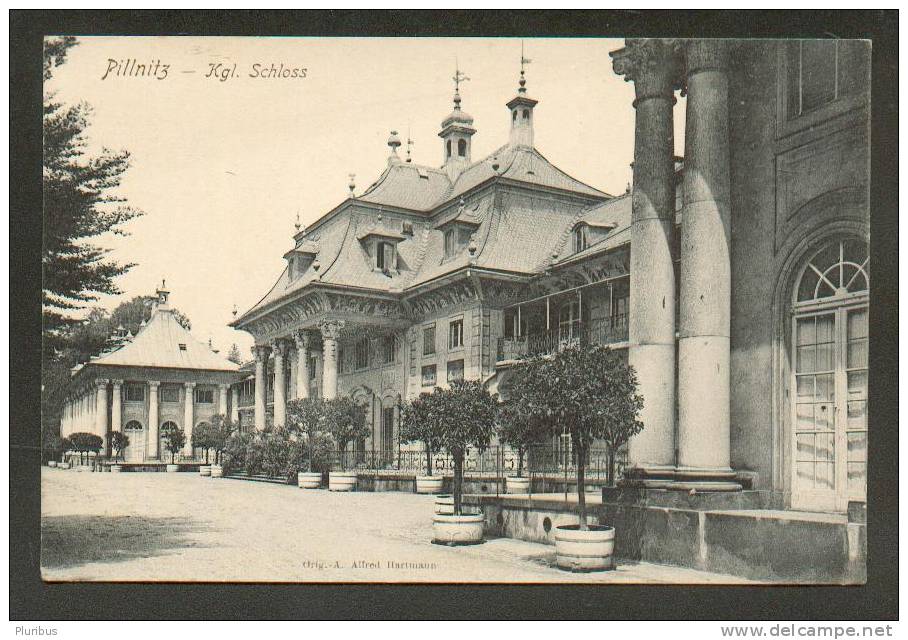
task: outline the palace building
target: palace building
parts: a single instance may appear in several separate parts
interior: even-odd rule
[[[60,436],[65,437],[77,432],[89,432],[102,437],[106,451],[110,454],[108,436],[110,432],[123,431],[129,438],[129,444],[123,455],[126,463],[163,463],[169,460],[161,436],[162,428],[172,422],[186,434],[186,443],[182,453],[176,456],[177,461],[196,461],[191,442],[192,429],[219,414],[237,416],[240,373],[238,366],[213,350],[210,345],[196,340],[178,321],[169,305],[169,291],[157,289],[157,301],[148,320],[134,336],[119,333],[103,353],[74,368],[70,390],[64,403]]]
[[[645,429],[629,443],[625,481],[632,486],[688,492],[757,492],[764,508],[843,512],[866,501],[867,438],[869,243],[869,45],[855,41],[746,41],[641,39],[612,53],[615,72],[634,84],[636,121],[632,190],[618,197],[603,193],[553,166],[534,146],[535,99],[530,97],[522,70],[517,91],[501,112],[510,122],[510,140],[485,158],[473,158],[471,140],[477,129],[455,88],[453,111],[440,122],[441,167],[419,165],[397,155],[402,141],[392,131],[388,163],[376,181],[358,196],[351,180],[349,197],[294,236],[282,274],[261,300],[231,324],[256,339],[254,380],[244,384],[254,427],[285,421],[287,399],[345,394],[366,404],[373,435],[357,448],[394,454],[400,402],[459,377],[479,379],[506,396],[508,374],[528,352],[553,351],[570,342],[606,344],[626,354],[639,379]],[[673,107],[678,91],[687,97],[683,159],[674,157]]]

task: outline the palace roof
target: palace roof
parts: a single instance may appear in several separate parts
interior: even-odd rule
[[[182,369],[225,371],[236,371],[238,366],[212,350],[210,346],[195,339],[188,330],[180,325],[169,306],[160,304],[154,310],[148,323],[138,331],[134,338],[115,351],[90,359],[88,365],[150,367]]]

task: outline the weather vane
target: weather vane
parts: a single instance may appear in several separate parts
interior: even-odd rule
[[[455,75],[452,79],[454,80],[455,84],[455,92],[459,92],[459,86],[460,82],[471,80],[463,72],[459,70],[459,64],[456,57],[455,62]]]
[[[525,70],[524,67],[527,64],[531,63],[533,61],[530,59],[525,57],[524,52],[524,42],[522,39],[521,44],[521,74],[523,74]]]

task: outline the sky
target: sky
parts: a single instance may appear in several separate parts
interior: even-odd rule
[[[65,103],[87,102],[93,109],[87,134],[89,152],[105,148],[130,151],[132,161],[118,192],[147,215],[126,224],[127,237],[108,235],[94,241],[110,249],[113,260],[138,264],[116,282],[124,294],[102,297],[95,305],[110,309],[134,295],[152,294],[165,278],[172,304],[191,318],[194,336],[226,352],[234,342],[248,358],[252,336],[228,327],[234,306],[242,313],[266,294],[283,270],[283,254],[293,246],[294,222],[311,223],[346,198],[352,172],[358,195],[379,177],[390,153],[386,143],[391,129],[413,140],[412,157],[417,164],[441,165],[440,121],[452,110],[453,78],[457,67],[470,79],[461,84],[462,108],[474,117],[473,161],[481,159],[508,141],[509,113],[504,104],[517,94],[521,52],[521,39],[389,38],[141,37],[82,37],[44,88]],[[631,179],[634,131],[633,85],[613,73],[608,52],[622,47],[621,39],[525,39],[527,94],[540,102],[535,110],[535,147],[554,164],[581,181],[612,194],[622,194]],[[676,154],[683,148],[683,98],[675,110]],[[272,67],[291,70],[288,78],[252,77]]]

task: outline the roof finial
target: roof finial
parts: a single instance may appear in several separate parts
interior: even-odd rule
[[[454,106],[455,110],[459,110],[461,99],[459,93],[459,86],[461,82],[471,80],[463,72],[459,70],[459,64],[456,57],[455,59],[455,76],[452,78],[455,83]]]
[[[400,160],[397,154],[397,148],[401,145],[401,141],[397,131],[392,129],[387,143],[391,150],[391,154],[389,157],[389,164],[399,163]]]
[[[525,65],[530,63],[533,61],[525,57],[524,52],[524,42],[522,39],[521,44],[520,76],[519,82],[519,86],[518,93],[522,94],[526,94],[526,88],[525,69]]]
[[[236,306],[235,302],[232,308],[232,315],[235,319],[237,317],[238,311],[237,304]]]
[[[411,164],[411,146],[413,145],[413,141],[410,136],[410,124],[408,123],[406,155],[406,162]]]
[[[349,181],[348,188],[350,192],[350,197],[352,198],[354,197],[355,183],[355,173],[351,173],[347,175],[349,176]]]
[[[299,214],[299,210],[297,210],[296,215],[295,222],[294,226],[297,233],[299,233],[301,226]]]

